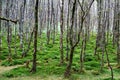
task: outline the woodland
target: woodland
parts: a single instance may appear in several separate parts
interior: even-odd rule
[[[120,0],[0,0],[0,80],[120,80],[120,22]]]

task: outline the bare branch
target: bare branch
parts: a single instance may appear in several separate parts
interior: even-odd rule
[[[78,1],[79,5],[84,15],[85,12],[82,5],[79,0]]]
[[[2,17],[0,15],[0,20],[9,21],[14,23],[17,24],[18,20],[13,20],[8,18]]]
[[[86,14],[85,14],[83,19],[85,19],[89,12],[92,5],[95,0],[92,0],[92,1],[89,6],[86,12]]]

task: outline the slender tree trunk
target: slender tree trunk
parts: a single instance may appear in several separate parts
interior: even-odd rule
[[[14,42],[14,46],[15,56],[17,56],[17,49],[16,45],[17,41],[17,26],[15,24],[15,30],[14,28],[15,35],[14,33],[15,37],[14,39],[15,41]],[[17,18],[18,12],[18,1],[15,1],[16,5],[16,13],[15,17],[17,20],[18,16]]]
[[[119,67],[120,65],[120,12],[117,11],[116,14],[116,28],[117,32],[116,30],[116,35],[117,47],[117,63]],[[120,1],[119,0],[115,0],[116,2],[115,1],[115,6],[117,10],[120,10],[120,5],[119,7]]]
[[[69,57],[69,14],[70,10],[69,12],[70,8],[70,0],[68,2],[68,7],[67,20],[67,29],[66,42],[66,61],[70,60],[69,59],[68,55]]]
[[[69,77],[71,73],[71,68],[73,59],[73,55],[75,47],[73,44],[73,34],[72,36],[73,32],[73,28],[74,22],[74,17],[76,6],[77,0],[75,0],[73,4],[72,13],[71,21],[70,32],[70,38],[69,36],[70,42],[70,57],[69,62],[65,71],[64,75],[65,77]]]
[[[98,12],[98,30],[97,34],[96,43],[94,55],[98,55],[99,57],[99,54],[97,54],[97,50],[100,46],[101,36],[102,38],[101,33],[101,21],[102,15],[101,17],[102,13],[101,10],[102,12],[102,5],[101,7],[102,1],[103,0],[98,0],[97,2],[98,6],[97,4]]]
[[[0,50],[1,52],[2,44],[2,36],[1,27],[2,29],[1,24],[1,19],[0,22]],[[0,0],[0,16],[2,16],[2,0]]]
[[[76,48],[72,47],[70,49],[70,57],[69,62],[65,71],[64,75],[65,77],[69,77],[71,74],[71,66],[73,61],[73,57],[74,49]]]
[[[111,73],[111,80],[114,80],[114,76],[113,69],[110,63],[109,56],[106,48],[107,46],[107,44],[105,44],[105,50],[107,59],[108,65],[109,69],[110,67]]]
[[[53,31],[52,29],[53,33],[53,45],[55,42],[55,34],[56,30],[54,29],[56,29],[55,18],[55,12],[53,4],[54,6],[53,1],[53,0],[52,1],[51,3],[52,13],[51,12],[53,19],[53,26],[52,24],[53,28]]]
[[[83,38],[81,49],[82,47],[80,54],[80,71],[81,73],[84,72],[83,67],[84,67],[83,63],[84,59],[83,58],[84,54],[83,56],[84,48],[83,50],[84,44],[84,40]]]
[[[48,14],[47,27],[47,44],[49,44],[50,40],[50,1],[48,0],[48,13],[46,14]]]
[[[61,12],[60,21],[60,53],[61,55],[60,60],[60,64],[63,64],[64,60],[63,47],[63,32],[64,20],[64,15],[63,17],[64,11],[64,0],[62,0]]]
[[[29,52],[31,43],[32,41],[34,29],[33,30],[31,33],[30,39],[28,43],[28,47],[27,48],[22,55],[22,57],[26,57],[28,52]]]
[[[21,4],[20,11],[20,17],[19,26],[19,30],[20,42],[20,47],[22,51],[22,55],[24,51],[23,38],[23,32],[24,20],[24,16],[25,10],[26,0],[23,1],[25,2]]]
[[[6,22],[7,30],[7,37],[8,49],[9,53],[8,60],[11,61],[12,60],[11,47],[11,43],[10,36],[11,38],[10,33],[10,29],[11,31],[10,26],[10,25],[9,21]],[[11,2],[8,0],[6,6],[6,18],[9,18],[9,14],[10,6],[9,4]]]
[[[34,34],[34,50],[33,59],[33,63],[32,67],[31,72],[36,72],[36,60],[37,48],[37,41],[38,29],[38,6],[39,0],[36,0],[35,11],[35,21]]]

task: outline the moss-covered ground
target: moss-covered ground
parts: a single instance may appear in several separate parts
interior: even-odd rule
[[[4,70],[1,74],[0,72],[0,80],[110,80],[111,74],[110,75],[110,70],[107,65],[106,54],[104,58],[105,59],[104,63],[104,65],[105,63],[103,72],[99,72],[100,68],[100,64],[101,60],[94,56],[94,50],[96,41],[96,37],[95,36],[91,36],[89,40],[90,41],[87,41],[86,55],[85,57],[84,68],[85,72],[83,73],[79,73],[80,63],[80,58],[79,60],[80,54],[81,44],[79,44],[76,48],[74,53],[74,57],[72,67],[72,74],[70,77],[70,78],[65,79],[63,76],[65,70],[67,65],[67,60],[61,67],[59,64],[60,60],[59,41],[59,36],[56,36],[55,43],[56,44],[52,44],[52,38],[49,45],[46,44],[46,36],[44,33],[41,38],[39,36],[38,39],[38,43],[37,62],[37,72],[35,73],[30,73],[30,70],[32,66],[32,62],[30,64],[30,68],[26,68],[24,64],[25,64],[26,61],[32,61],[33,48],[33,41],[27,55],[27,57],[21,58],[21,55],[22,53],[19,47],[20,46],[18,37],[16,40],[17,54],[17,56],[15,55],[14,46],[15,39],[13,37],[12,39],[11,46],[12,56],[12,60],[10,63],[8,60],[8,52],[7,41],[5,37],[2,38],[2,48],[0,54],[0,65],[5,67],[1,67],[3,68],[7,68],[5,66],[9,67],[10,66],[22,65],[24,66],[19,66],[9,70],[5,71]],[[116,49],[112,44],[112,39],[109,39],[109,44],[108,42],[107,48],[111,65],[112,65],[114,73],[114,79],[116,80],[120,80],[120,75],[119,77],[120,69],[115,65],[117,64],[116,57]],[[64,56],[66,56],[66,41],[64,37]],[[24,47],[26,50],[28,42],[28,41],[24,41]],[[101,59],[101,50],[98,50],[99,54]],[[2,70],[1,68],[0,70]]]

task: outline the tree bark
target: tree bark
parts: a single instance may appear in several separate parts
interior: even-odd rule
[[[69,59],[69,22],[70,24],[69,20],[70,14],[69,16],[70,12],[69,14],[70,10],[70,0],[68,2],[68,7],[67,20],[67,29],[66,42],[66,61],[70,60]]]
[[[64,15],[63,17],[64,11],[64,0],[62,0],[61,12],[60,21],[60,53],[61,55],[60,60],[60,64],[63,64],[64,60],[63,47],[63,33],[64,21]]]
[[[47,44],[49,44],[50,40],[50,1],[48,0],[48,13],[47,26]]]
[[[38,6],[39,0],[36,0],[35,11],[35,21],[34,34],[34,50],[33,59],[33,63],[32,67],[31,72],[36,72],[36,60],[37,48],[37,41],[38,29]]]
[[[20,47],[22,51],[23,54],[24,50],[23,39],[23,32],[24,20],[24,16],[25,10],[26,0],[24,0],[24,1],[21,5],[20,9],[20,13],[19,26],[19,30],[20,42]]]
[[[2,34],[1,30],[2,26],[1,28],[1,18],[0,21],[0,50],[1,52],[2,44],[2,37],[1,32]],[[0,16],[2,16],[2,0],[0,0]]]
[[[71,68],[73,59],[73,55],[75,47],[73,44],[73,34],[72,36],[73,30],[74,21],[74,17],[76,6],[77,0],[75,0],[73,4],[72,13],[71,22],[72,20],[70,28],[70,38],[69,36],[70,42],[70,57],[69,62],[65,71],[64,76],[65,77],[69,77],[71,73],[70,70],[71,72]]]

